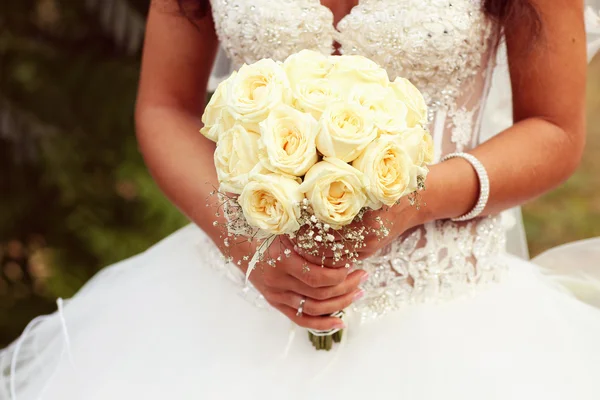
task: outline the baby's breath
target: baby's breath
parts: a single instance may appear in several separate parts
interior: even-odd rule
[[[334,263],[343,264],[347,268],[358,261],[360,250],[366,246],[365,238],[370,235],[374,235],[380,239],[389,235],[389,230],[379,216],[373,217],[372,221],[367,221],[369,215],[367,208],[362,209],[354,219],[354,223],[334,230],[330,224],[320,221],[314,213],[311,204],[306,198],[298,205],[301,211],[299,222],[301,228],[295,233],[287,236],[297,247],[307,254],[319,259],[324,265],[326,252],[332,254]],[[284,258],[290,258],[293,251],[284,246],[280,239],[278,242],[280,247],[279,251],[269,252],[262,248],[268,241],[264,239],[264,233],[251,226],[245,218],[237,197],[214,189],[210,194],[217,197],[215,217],[223,216],[226,222],[214,221],[212,225],[223,229],[220,237],[223,241],[222,250],[226,261],[233,262],[230,252],[233,246],[249,242],[253,244],[252,251],[261,253],[258,261],[262,264],[273,267]],[[239,266],[247,266],[253,255],[245,255],[234,263]],[[302,269],[305,273],[309,271],[308,267]]]

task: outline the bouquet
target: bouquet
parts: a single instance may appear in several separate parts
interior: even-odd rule
[[[284,234],[304,250],[319,255],[325,248],[332,251],[335,259],[349,268],[356,259],[366,230],[358,221],[366,217],[369,211],[392,206],[406,195],[413,204],[428,172],[426,165],[432,161],[432,138],[426,129],[427,109],[423,96],[408,80],[401,78],[389,81],[386,71],[369,59],[359,56],[326,56],[316,52],[305,50],[288,57],[283,63],[265,59],[242,67],[219,85],[208,104],[202,117],[202,134],[216,143],[214,161],[219,183],[219,207],[226,219],[224,246],[231,246],[239,237],[258,241],[255,253],[243,258],[248,263],[246,279],[260,260],[274,266],[289,250],[275,259],[268,259],[266,251],[277,237]],[[319,349],[330,349],[332,341],[340,341],[342,332],[310,332],[311,341]],[[371,228],[375,234],[385,236],[389,231],[382,220],[378,229]]]

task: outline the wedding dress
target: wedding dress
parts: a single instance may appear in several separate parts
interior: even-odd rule
[[[564,248],[540,260],[546,269],[505,253],[506,218],[491,216],[464,223],[439,221],[414,229],[360,265],[371,274],[364,286],[366,296],[349,308],[345,339],[330,352],[314,350],[304,331],[269,306],[254,288],[245,286],[242,272],[223,262],[216,247],[198,227],[190,224],[143,253],[102,270],[69,301],[58,300],[59,312],[34,320],[16,342],[0,354],[0,399],[281,399],[327,399],[392,398],[416,400],[460,399],[465,400],[498,399],[591,400],[600,398],[600,332],[599,287],[593,288],[600,271],[598,240]],[[495,67],[495,24],[482,13],[480,2],[471,0],[363,0],[334,27],[332,12],[317,0],[212,0],[212,9],[216,30],[227,55],[236,66],[266,57],[281,60],[305,47],[329,54],[335,40],[345,54],[364,54],[386,68],[391,79],[401,75],[411,80],[427,97],[436,161],[449,152],[469,150],[481,142],[482,115]],[[547,261],[561,259],[560,269]]]

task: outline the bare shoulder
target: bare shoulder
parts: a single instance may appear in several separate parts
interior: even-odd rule
[[[539,24],[539,33],[533,37],[531,27],[526,18],[522,23],[515,23],[505,27],[505,31],[513,92],[514,114],[516,121],[534,117],[545,119],[574,134],[583,132],[585,117],[585,91],[587,63],[583,0],[533,0],[532,4],[536,8]]]
[[[154,105],[173,106],[189,109],[195,112],[203,108],[207,84],[218,46],[218,41],[210,11],[201,14],[200,9],[189,6],[180,7],[180,4],[190,4],[174,0],[153,0],[148,15],[138,99],[138,105],[150,103]]]

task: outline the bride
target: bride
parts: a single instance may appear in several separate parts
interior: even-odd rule
[[[0,354],[2,372],[0,399],[142,399],[397,398],[414,400],[455,399],[600,399],[600,310],[581,300],[537,266],[505,253],[505,225],[499,213],[548,191],[568,178],[576,169],[584,147],[586,55],[583,5],[581,1],[453,0],[272,1],[264,0],[221,0],[188,2],[156,1],[149,14],[136,116],[139,144],[151,172],[168,197],[194,222],[143,253],[103,270],[70,301],[58,300],[58,313],[33,320],[21,337]],[[353,269],[320,268],[299,252],[271,267],[256,268],[248,288],[243,283],[244,272],[219,257],[220,231],[212,225],[216,217],[205,201],[217,181],[212,160],[213,145],[198,133],[207,85],[219,42],[236,67],[267,57],[281,60],[302,49],[365,55],[385,67],[391,80],[400,75],[409,79],[426,95],[436,163],[430,170],[420,210],[402,203],[381,214],[394,225],[388,241],[372,240]],[[505,37],[513,93],[514,125],[481,144],[482,111],[490,88],[498,44]],[[596,296],[576,275],[593,264],[577,257],[600,248],[592,240],[563,257],[562,279]],[[329,352],[315,350],[307,339],[305,329],[343,328],[345,338]],[[230,250],[235,262],[250,254],[250,247],[239,245]],[[329,315],[342,308],[348,311],[344,320]],[[173,10],[182,5],[186,19]]]

